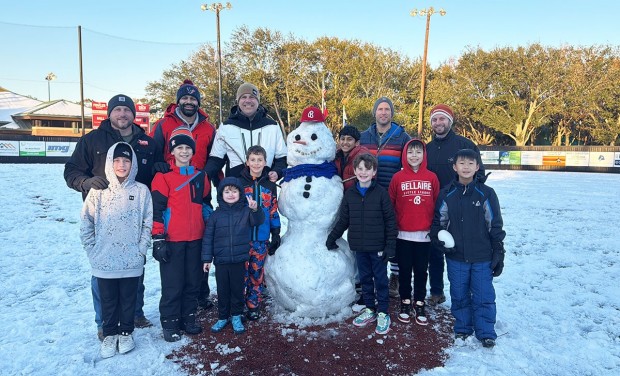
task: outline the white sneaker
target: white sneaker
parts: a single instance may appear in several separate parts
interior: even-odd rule
[[[100,350],[100,354],[102,358],[109,358],[115,355],[116,353],[118,341],[118,335],[113,335],[109,336],[106,336],[103,340],[101,344]]]
[[[135,344],[133,339],[132,334],[121,334],[119,337],[118,349],[120,354],[124,354],[134,349],[135,348]]]

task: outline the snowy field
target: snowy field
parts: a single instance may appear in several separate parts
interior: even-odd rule
[[[507,234],[505,245],[507,251],[505,272],[496,281],[498,316],[497,331],[500,336],[494,349],[483,349],[477,341],[470,339],[460,346],[448,349],[449,357],[445,367],[423,372],[429,375],[617,375],[620,368],[620,229],[620,174],[494,171],[487,182],[498,192]],[[158,322],[159,279],[157,263],[149,256],[146,273],[145,314],[155,323],[155,327],[135,330],[136,349],[128,354],[98,361],[98,343],[91,300],[89,264],[80,244],[78,219],[82,201],[80,194],[67,188],[62,177],[63,165],[0,165],[0,191],[2,196],[0,212],[0,375],[171,375],[182,374],[178,366],[164,357],[188,341],[172,344],[163,341]]]

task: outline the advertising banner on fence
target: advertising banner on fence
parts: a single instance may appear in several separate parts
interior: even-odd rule
[[[521,151],[509,151],[509,164],[512,165],[521,165]]]
[[[0,140],[0,156],[19,156],[19,141]]]
[[[614,167],[620,167],[620,152],[615,152],[614,159]]]
[[[543,155],[542,164],[544,166],[566,166],[566,152],[560,151],[543,151]]]
[[[92,125],[93,129],[97,129],[99,127],[103,120],[107,119],[107,103],[103,102],[96,102],[92,101]]]
[[[499,151],[482,151],[480,152],[482,163],[485,165],[497,165],[499,162]]]
[[[521,154],[521,164],[523,165],[527,165],[538,166],[542,165],[543,157],[543,152],[541,151],[522,151]]]
[[[70,157],[74,150],[77,143],[75,142],[46,142],[46,157]]]
[[[577,166],[584,167],[588,166],[589,162],[589,152],[585,151],[577,151],[573,152],[568,150],[566,153],[566,166]]]
[[[140,103],[136,104],[136,116],[134,122],[136,124],[140,126],[148,132],[149,128],[150,112],[149,114],[150,109],[150,105],[148,104],[143,104]]]
[[[19,141],[19,156],[45,156],[45,141]]]
[[[596,167],[614,167],[614,152],[590,152],[589,166]]]

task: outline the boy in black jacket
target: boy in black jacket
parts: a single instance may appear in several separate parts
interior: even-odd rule
[[[458,175],[458,179],[442,189],[436,203],[435,212],[430,235],[437,252],[444,252],[446,257],[448,278],[450,282],[451,311],[455,319],[454,328],[456,339],[464,340],[474,333],[484,347],[494,347],[497,336],[494,327],[496,316],[495,291],[492,278],[501,275],[504,264],[504,250],[503,243],[505,233],[497,195],[493,189],[476,179],[476,173],[479,169],[478,154],[472,149],[462,149],[457,152],[454,158],[453,168]],[[438,239],[438,232],[443,229],[447,230],[453,237],[456,245],[452,248],[445,248],[444,242]]]
[[[251,227],[260,225],[265,219],[264,211],[257,209],[257,202],[250,197],[242,198],[243,187],[238,179],[234,177],[227,177],[219,184],[217,197],[219,206],[210,216],[205,229],[202,245],[203,272],[208,272],[213,261],[216,266],[216,276],[218,300],[218,321],[212,326],[211,331],[215,333],[220,332],[231,321],[235,334],[242,334],[245,330],[242,321],[242,316],[244,308],[244,282],[246,263],[249,259]]]
[[[357,155],[354,161],[354,171],[358,181],[355,186],[350,188],[345,192],[340,209],[337,223],[327,238],[326,245],[327,249],[332,250],[337,248],[336,241],[348,227],[348,241],[351,248],[355,253],[359,275],[362,286],[362,294],[366,307],[359,316],[354,319],[353,324],[357,326],[364,326],[373,321],[377,321],[376,334],[388,334],[391,321],[388,313],[389,297],[387,270],[387,260],[395,257],[395,247],[397,232],[394,210],[388,193],[384,188],[376,183],[373,179],[377,171],[377,158],[370,154]],[[379,306],[375,307],[375,290]]]

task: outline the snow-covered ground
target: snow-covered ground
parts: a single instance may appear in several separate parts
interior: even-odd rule
[[[500,335],[494,350],[483,349],[476,340],[469,340],[460,346],[448,349],[449,357],[445,367],[423,372],[426,375],[616,375],[620,366],[620,236],[618,228],[620,215],[620,174],[494,171],[487,182],[498,192],[507,234],[505,245],[507,251],[505,273],[495,280],[498,310],[497,330]],[[129,354],[98,361],[98,343],[91,300],[89,264],[80,244],[78,219],[82,201],[80,194],[67,188],[62,177],[63,165],[0,165],[0,368],[0,375],[113,375],[120,374],[167,375],[182,374],[179,367],[164,357],[185,343],[168,344],[162,340],[158,323],[159,279],[157,264],[150,256],[147,264],[145,307],[146,316],[156,323],[155,327],[135,330],[136,349]]]

